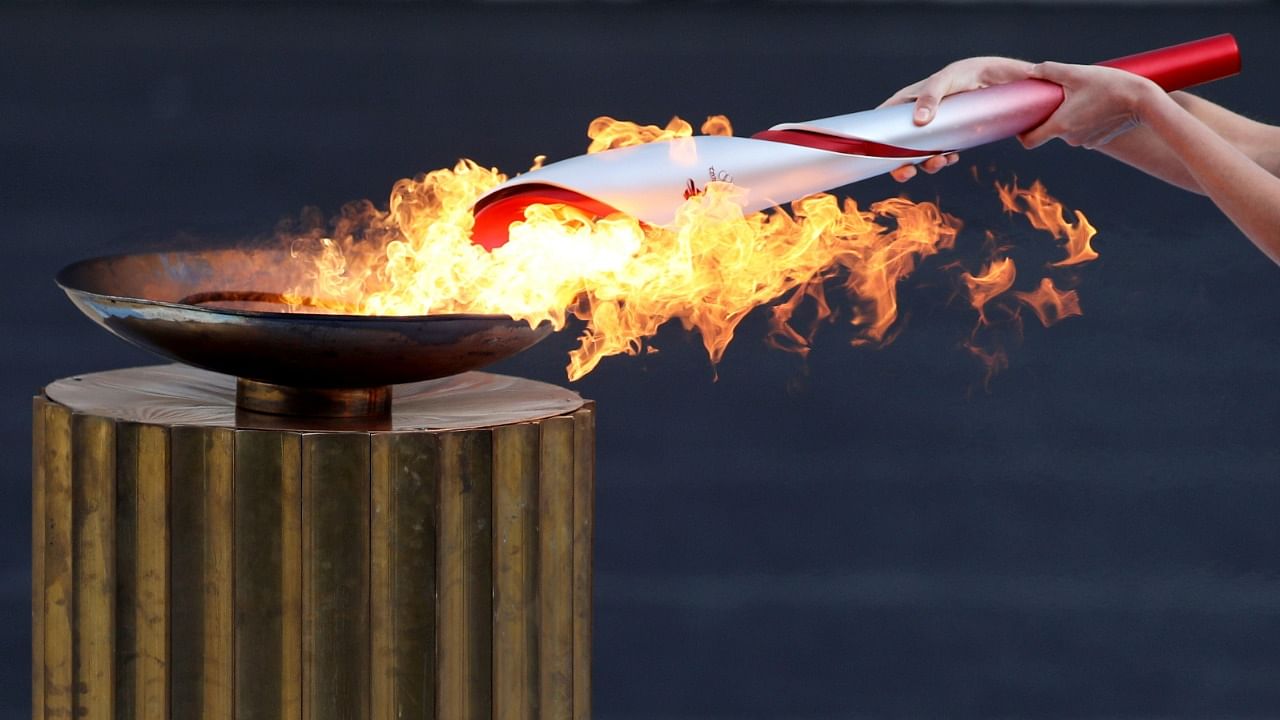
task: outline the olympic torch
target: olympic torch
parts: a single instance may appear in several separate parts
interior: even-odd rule
[[[922,127],[913,123],[911,103],[804,122],[779,124],[752,137],[697,136],[619,148],[563,160],[515,177],[484,195],[475,205],[474,241],[492,250],[506,242],[509,225],[524,218],[524,210],[535,203],[564,203],[601,217],[621,211],[651,225],[668,226],[689,194],[710,181],[730,181],[743,191],[744,212],[753,212],[888,172],[904,164],[915,164],[937,154],[964,150],[1017,135],[1042,124],[1064,100],[1063,88],[1050,82],[1029,79],[948,96],[942,101],[932,122]],[[1237,74],[1242,64],[1234,36],[1225,34],[1098,63],[1147,77],[1169,92]]]

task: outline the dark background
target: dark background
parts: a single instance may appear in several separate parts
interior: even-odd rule
[[[714,378],[696,337],[665,330],[652,357],[610,359],[574,388],[600,403],[595,689],[598,718],[1071,717],[1280,717],[1280,272],[1209,204],[1092,153],[1055,144],[1028,154],[1011,141],[967,154],[992,177],[1036,179],[1098,225],[1100,260],[1079,274],[1085,314],[1046,331],[1034,325],[986,392],[981,369],[959,346],[973,320],[961,303],[946,304],[935,263],[902,286],[907,328],[886,350],[853,349],[846,326],[826,328],[808,362],[764,347],[764,318],[749,317]],[[80,6],[17,5],[0,8],[0,284],[3,288],[3,462],[0,558],[0,715],[18,718],[28,704],[29,399],[46,381],[72,374],[156,361],[82,319],[51,282],[60,265],[194,227],[265,229],[308,204],[332,211],[351,198],[385,198],[394,179],[450,164],[462,154],[515,172],[539,152],[559,159],[582,151],[586,123],[600,113],[650,122],[727,113],[742,134],[779,123],[864,109],[950,60],[977,53],[1088,62],[1219,32],[1236,32],[1246,58],[1244,75],[1203,89],[1205,95],[1262,120],[1280,121],[1280,14],[1274,4],[1116,6],[669,3],[620,5]],[[1026,246],[1046,240],[1000,212],[994,193],[962,167],[900,187],[882,178],[846,190],[864,204],[903,191],[965,218],[970,238],[987,228]],[[503,365],[499,370],[562,383],[568,332]]]

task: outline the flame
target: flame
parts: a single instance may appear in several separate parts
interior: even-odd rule
[[[621,213],[599,219],[566,205],[534,205],[509,230],[508,242],[491,252],[471,242],[472,206],[483,194],[507,179],[500,171],[463,159],[454,166],[395,183],[386,211],[364,202],[348,206],[328,230],[292,234],[294,255],[307,272],[288,293],[297,310],[376,315],[415,315],[463,313],[508,315],[535,325],[547,321],[560,330],[574,317],[585,323],[578,347],[569,354],[568,376],[575,380],[592,371],[605,356],[653,352],[647,341],[672,319],[699,333],[711,362],[720,362],[739,325],[752,309],[782,299],[770,309],[770,343],[806,354],[819,324],[835,318],[825,288],[839,286],[851,299],[848,323],[854,328],[853,344],[882,344],[892,340],[900,316],[898,284],[917,269],[921,260],[953,247],[962,223],[932,203],[893,198],[862,208],[854,201],[819,193],[793,202],[790,209],[743,214],[740,188],[716,180],[686,199],[671,227],[651,227]],[[601,117],[589,124],[590,152],[692,135],[692,125],[676,117],[662,128]],[[1079,213],[1077,224],[1049,223],[1055,216],[1039,183],[1027,191],[1012,185],[1000,191],[1007,208],[1023,201],[1034,225],[1068,237],[1069,259],[1084,257],[1093,230]],[[971,303],[985,321],[985,305],[1012,287],[1015,275],[1013,260],[1002,257],[977,275],[964,275]],[[700,128],[706,134],[731,134],[728,118],[712,115]],[[795,313],[806,302],[814,306],[809,327],[796,328]],[[1064,305],[1053,317],[1066,317],[1072,310]],[[1074,239],[1087,228],[1081,245]]]
[[[588,127],[587,135],[591,140],[586,153],[591,154],[611,149],[659,141],[693,136],[692,125],[678,117],[673,117],[663,129],[653,125],[641,125],[628,121],[620,121],[607,116],[601,116],[592,121]]]
[[[1069,317],[1082,315],[1078,294],[1075,290],[1059,291],[1050,278],[1044,277],[1035,290],[1028,292],[1013,292],[1014,296],[1033,311],[1044,326],[1048,327]]]
[[[588,155],[606,150],[666,140],[691,137],[693,133],[691,124],[677,116],[672,118],[664,128],[653,125],[642,125],[629,121],[622,121],[606,116],[601,116],[592,121],[588,126],[587,135],[591,142],[587,149]],[[708,117],[701,127],[702,135],[732,136],[732,126],[728,118],[722,115],[714,115]]]
[[[962,272],[961,279],[968,291],[970,303],[979,314],[980,322],[985,324],[988,320],[984,309],[990,301],[1012,287],[1016,276],[1016,266],[1011,258],[1001,258],[992,262],[977,276]]]
[[[971,305],[980,315],[969,337],[962,345],[987,368],[983,384],[988,386],[992,376],[1009,365],[1005,345],[1008,334],[1020,341],[1023,325],[1019,306],[1028,306],[1046,328],[1069,317],[1083,315],[1076,291],[1060,291],[1049,276],[1041,277],[1035,289],[1028,291],[1013,290],[1017,274],[1014,260],[1005,254],[1015,250],[1014,246],[998,245],[994,235],[988,230],[985,248],[992,259],[979,274],[961,273],[960,278]],[[1016,181],[1008,185],[994,184],[1006,212],[1023,214],[1034,228],[1048,232],[1065,247],[1067,258],[1047,264],[1047,270],[1060,272],[1062,267],[1079,265],[1098,258],[1090,243],[1096,231],[1082,212],[1074,211],[1076,222],[1067,223],[1065,206],[1049,195],[1039,180],[1027,188],[1017,187]],[[1000,311],[993,320],[992,309]]]
[[[1001,345],[990,347],[977,339],[977,330],[961,346],[982,363],[985,368],[985,373],[983,379],[983,386],[989,388],[989,383],[994,376],[1001,371],[1008,368],[1009,364],[1007,353]]]
[[[1065,218],[1063,205],[1049,196],[1042,183],[1037,180],[1028,188],[1017,188],[1016,182],[1006,186],[996,183],[997,192],[1007,212],[1012,213],[1024,212],[1034,228],[1052,233],[1058,239],[1064,241],[1068,256],[1052,265],[1056,267],[1075,265],[1096,259],[1098,255],[1091,246],[1091,242],[1097,231],[1089,222],[1083,213],[1078,210],[1074,212],[1076,223],[1069,223]]]
[[[701,133],[705,135],[724,136],[733,136],[732,126],[728,118],[723,115],[714,115],[708,117],[700,127]]]

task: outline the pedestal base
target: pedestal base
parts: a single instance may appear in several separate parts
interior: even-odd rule
[[[34,718],[375,718],[586,718],[590,713],[591,547],[594,482],[594,410],[568,391],[544,384],[477,373],[397,389],[391,419],[380,428],[322,431],[293,427],[247,428],[236,422],[234,379],[171,365],[103,373],[55,382],[34,403],[33,590]]]

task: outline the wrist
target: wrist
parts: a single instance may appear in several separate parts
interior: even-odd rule
[[[1167,111],[1170,104],[1176,104],[1169,94],[1153,82],[1141,77],[1141,82],[1137,83],[1134,91],[1131,95],[1130,112],[1139,124],[1145,124]]]

